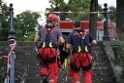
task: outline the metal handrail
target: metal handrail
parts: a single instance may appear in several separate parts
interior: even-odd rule
[[[118,36],[116,28],[114,26],[112,23],[111,19],[110,19],[110,14],[108,14],[108,17],[111,24],[111,26],[114,31],[114,35],[115,35],[115,41],[118,42],[118,45],[119,45],[124,55],[124,49],[121,42],[119,36]],[[123,62],[120,56],[118,56],[118,58],[122,66],[123,66],[124,69],[124,65]],[[117,41],[116,40],[117,40]]]
[[[8,52],[8,56],[4,56],[1,58],[6,59],[7,59],[7,69],[5,77],[4,83],[14,83],[15,79],[14,80],[15,75],[14,77],[15,73],[15,69],[14,71],[15,67],[14,64],[15,66],[15,56],[16,56],[14,51],[16,47],[16,41],[14,41],[14,43],[9,45],[10,49],[9,54]]]

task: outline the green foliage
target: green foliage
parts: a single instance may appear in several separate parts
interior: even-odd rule
[[[123,31],[120,35],[120,37],[121,41],[124,41],[124,35]]]
[[[55,11],[55,8],[58,7],[59,7],[59,11],[70,12],[84,12],[88,11],[89,13],[90,9],[90,4],[91,0],[69,0],[69,2],[67,3],[64,2],[64,0],[50,0],[51,5],[50,8],[47,8],[46,11]],[[76,19],[81,20],[89,20],[90,14],[60,14],[60,16],[61,20],[65,20],[66,18],[70,18],[72,20],[78,20]],[[99,4],[98,8],[101,12],[102,10],[102,9],[100,5]],[[103,19],[103,17],[101,16],[99,16],[99,20]]]
[[[28,34],[33,33],[35,32],[35,28],[40,26],[39,22],[38,24],[38,19],[40,16],[40,15],[34,12],[26,11],[16,16],[16,18],[14,20],[14,24],[16,32],[17,32],[16,35],[18,41],[26,41],[31,39],[28,39],[31,35]]]
[[[122,31],[117,28],[116,33],[117,31],[118,38],[119,36],[120,41],[118,41],[117,45],[118,43],[118,55],[120,58],[122,62],[121,63],[122,63],[121,66],[123,66],[124,68],[124,35],[123,31]],[[124,71],[122,71],[121,76],[121,77],[124,83]],[[120,62],[119,60],[119,65],[120,63]]]
[[[6,41],[8,36],[9,30],[8,17],[8,8],[5,2],[4,4],[2,0],[0,0],[0,41]]]
[[[34,40],[36,33],[37,32],[30,32],[26,35],[28,36],[24,39],[27,41],[34,41]]]
[[[34,12],[26,11],[24,12],[23,12],[15,17],[14,20],[14,28],[16,32],[16,35],[17,41],[24,41],[26,38],[26,42],[28,40],[30,40],[30,36],[32,36],[27,34],[33,33],[32,34],[36,32],[35,30],[36,26],[37,28],[40,27],[40,23],[39,25],[38,20],[40,16],[41,15]],[[6,4],[1,1],[3,0],[0,0],[0,10],[1,8],[0,17],[0,41],[7,41],[8,39],[9,27],[9,23],[8,19],[9,20],[8,16],[9,16],[8,12],[8,8]],[[29,36],[29,39],[28,38]]]
[[[116,22],[116,8],[114,6],[110,6],[112,7],[109,7],[110,12],[111,10],[110,19],[115,22]]]
[[[118,38],[119,36],[120,41],[124,41],[124,33],[120,28],[116,27],[116,31]]]
[[[122,71],[121,77],[123,80],[122,81],[124,82],[124,71]]]

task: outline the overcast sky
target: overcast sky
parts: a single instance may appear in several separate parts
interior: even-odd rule
[[[50,0],[2,0],[7,3],[8,6],[10,3],[13,3],[14,7],[13,5],[15,14],[18,14],[26,10],[37,11],[44,12],[45,10],[45,8],[49,7],[49,3],[47,2]],[[116,0],[98,0],[98,3],[103,6],[104,3],[108,3],[108,6],[115,6],[116,8]],[[41,15],[44,16],[43,12]],[[64,0],[66,1],[68,0]]]

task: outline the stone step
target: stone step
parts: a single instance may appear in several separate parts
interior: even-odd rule
[[[32,42],[17,42],[17,47],[15,51],[16,55],[16,61],[15,59],[16,63],[15,65],[16,67],[15,66],[16,74],[16,81],[19,81],[15,83],[41,83],[41,81],[42,81],[40,76],[39,75],[40,68],[38,62],[35,57],[36,57],[36,53],[37,54],[35,50],[34,43]],[[93,67],[92,66],[93,72],[93,83],[116,83],[116,78],[115,80],[114,74],[113,72],[107,56],[106,55],[106,51],[105,53],[104,47],[102,42],[99,42],[98,45],[92,47],[92,52],[91,50],[92,54],[93,62],[92,61]],[[66,71],[62,71],[60,68],[58,75],[58,83],[72,83],[72,79],[69,75],[69,72],[68,75],[68,82],[65,82],[64,80],[66,75]],[[8,48],[5,46],[1,47],[0,46],[0,50],[7,51],[4,53],[9,53],[7,52]],[[81,77],[81,83],[83,78],[82,72],[79,73]],[[5,47],[6,49],[6,50],[4,49]],[[1,51],[0,53],[2,54]]]
[[[26,77],[22,79],[18,79],[18,82],[16,83],[42,83],[41,77]]]
[[[29,66],[27,67],[34,66],[38,66],[39,64],[39,62],[35,61],[37,60],[33,61],[29,61],[19,60],[17,61],[16,59],[16,66]]]
[[[115,77],[101,77],[103,78],[99,77],[93,77],[92,80],[93,78],[93,83],[117,83]]]
[[[26,77],[23,79],[18,80],[21,81],[18,83],[42,83],[42,81],[41,77],[36,77],[38,76],[34,77]],[[97,78],[99,77],[95,78],[93,76],[93,83],[116,83],[114,80],[116,80],[111,77],[109,77]],[[60,78],[56,78],[58,79],[58,83],[72,83],[72,78],[70,77],[69,76],[67,82],[63,81],[65,80],[65,78],[59,77]],[[83,78],[81,78],[80,80],[82,83],[83,79]],[[111,80],[112,78],[113,80]]]
[[[17,62],[19,60],[26,61],[24,60],[28,61],[26,60],[36,61],[36,56],[31,56],[33,57],[27,56],[18,56],[17,54],[16,59]]]

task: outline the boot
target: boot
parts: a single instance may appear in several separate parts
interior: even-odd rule
[[[47,78],[47,76],[45,75],[43,75],[42,78],[43,82],[42,80],[42,83],[48,83]]]

